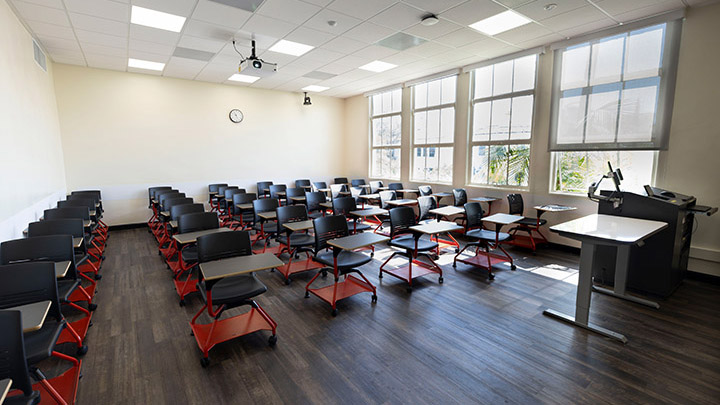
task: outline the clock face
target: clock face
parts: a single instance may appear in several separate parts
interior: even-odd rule
[[[244,117],[242,112],[238,109],[232,109],[229,114],[229,116],[230,120],[234,123],[239,123],[242,121]]]

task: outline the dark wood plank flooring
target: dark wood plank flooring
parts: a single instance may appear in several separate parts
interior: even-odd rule
[[[542,248],[536,257],[521,250],[510,251],[517,259],[518,271],[500,270],[493,281],[487,281],[486,272],[461,265],[456,269],[444,264],[445,283],[439,286],[436,275],[422,278],[412,293],[407,293],[402,282],[391,277],[377,278],[378,260],[389,255],[389,248],[377,252],[375,261],[363,267],[364,273],[378,288],[378,304],[370,304],[370,294],[360,294],[339,303],[339,316],[332,318],[329,306],[315,297],[304,298],[304,287],[312,274],[298,274],[290,286],[285,286],[279,274],[267,271],[257,274],[269,291],[256,299],[278,323],[278,344],[273,349],[267,345],[268,332],[260,332],[222,344],[210,351],[211,365],[205,370],[199,365],[200,353],[187,323],[203,304],[194,296],[181,308],[168,271],[158,255],[154,240],[145,228],[111,232],[96,301],[98,305],[87,339],[90,350],[85,357],[78,398],[80,404],[322,403],[594,403],[719,403],[720,391],[720,287],[688,279],[659,311],[594,293],[590,320],[626,335],[630,342],[625,346],[542,315],[546,306],[574,314],[575,284],[569,283],[577,269],[578,255]],[[453,255],[443,255],[444,263]],[[247,309],[233,309],[236,314]]]

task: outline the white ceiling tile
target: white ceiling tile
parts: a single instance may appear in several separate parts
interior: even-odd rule
[[[172,14],[182,16],[188,18],[191,14],[198,0],[132,0],[132,4],[137,6]]]
[[[251,16],[253,13],[233,7],[228,6],[207,0],[200,0],[192,15],[193,19],[209,22],[213,24],[230,27],[237,31]]]
[[[133,51],[137,51],[150,53],[159,55],[168,56],[174,52],[175,46],[174,44],[163,44],[152,42],[145,41],[134,38],[130,38],[129,43],[129,49]]]
[[[296,28],[296,25],[283,21],[257,14],[255,14],[242,26],[242,31],[255,34],[259,34],[275,38],[282,38]]]
[[[72,28],[58,25],[50,24],[38,21],[27,21],[27,23],[35,35],[43,35],[47,37],[52,37],[64,39],[75,39],[75,35]]]
[[[275,89],[287,91],[301,91],[301,88],[306,86],[318,82],[314,79],[304,78],[300,77],[302,78],[297,78],[278,86],[274,87]]]
[[[555,33],[545,36],[536,38],[526,41],[518,43],[516,45],[525,49],[533,48],[534,47],[547,45],[565,39],[563,36]]]
[[[468,0],[403,0],[404,2],[431,13],[435,14],[439,14]]]
[[[423,56],[406,52],[408,51],[402,51],[404,52],[397,53],[393,55],[383,58],[383,61],[397,65],[401,66],[407,64],[415,62],[424,58]]]
[[[127,47],[128,41],[128,37],[122,37],[110,35],[89,31],[75,29],[75,35],[77,36],[78,40],[84,43],[103,45],[120,48],[123,47]]]
[[[325,64],[330,63],[339,59],[345,56],[345,53],[336,52],[322,48],[316,48],[303,55],[303,58],[306,58],[320,61],[324,61]]]
[[[126,68],[127,72],[134,73],[146,74],[148,75],[161,76],[163,72],[159,71],[158,71],[143,69],[128,67]]]
[[[335,63],[355,68],[357,68],[366,64],[373,61],[373,59],[365,58],[358,57],[354,55],[348,55],[334,62]]]
[[[128,51],[128,57],[130,58],[144,60],[154,62],[163,63],[167,63],[170,57],[170,56],[161,55],[133,50],[132,49]]]
[[[636,0],[630,1],[608,0],[603,0],[602,2],[598,2],[596,5],[611,15],[615,16],[632,11],[647,8],[647,10],[639,14],[644,17],[650,15],[655,14],[654,11],[661,12],[684,7],[681,0]],[[652,12],[650,9],[652,7]]]
[[[454,48],[435,42],[429,41],[415,47],[410,48],[405,51],[406,52],[422,56],[425,58],[431,57],[440,53],[446,52]]]
[[[406,5],[402,3],[398,3],[381,12],[375,16],[369,19],[370,22],[390,28],[394,30],[403,30],[415,24],[419,23],[422,18],[426,13],[423,11],[411,6]]]
[[[178,41],[178,46],[192,49],[199,50],[216,53],[226,45],[225,41],[214,40],[210,39],[195,37],[187,35],[182,35],[179,42]]]
[[[182,33],[196,37],[212,39],[223,41],[230,41],[235,33],[231,28],[213,24],[197,20],[188,20]]]
[[[119,3],[114,1],[104,0],[64,0],[68,11],[95,16],[96,17],[122,22],[129,22],[130,14],[130,8],[128,4]]]
[[[376,45],[371,45],[367,47],[352,53],[355,57],[366,58],[373,60],[383,59],[387,57],[398,53],[398,51],[396,50]]]
[[[47,37],[43,35],[37,35],[37,37],[43,45],[48,48],[53,48],[71,50],[75,50],[79,51],[80,47],[75,39],[70,40],[66,39],[51,37]]]
[[[521,6],[532,2],[534,0],[494,0],[497,2],[510,8],[516,8]],[[544,4],[542,5],[546,4],[548,3],[542,3]],[[561,1],[564,2],[565,0]],[[601,1],[603,0],[598,0]]]
[[[50,55],[50,56],[54,63],[58,63],[72,65],[86,66],[86,63],[84,58],[71,57]]]
[[[137,39],[145,41],[170,45],[174,45],[178,42],[180,35],[179,33],[133,24],[130,24],[130,39]]]
[[[463,27],[448,20],[440,19],[435,25],[429,26],[425,26],[419,23],[409,28],[404,30],[404,32],[412,35],[431,40],[455,31],[462,29]]]
[[[520,51],[522,48],[515,46],[509,45],[511,46],[507,46],[495,49],[491,49],[484,51],[486,52],[480,55],[487,58],[494,58]]]
[[[368,43],[374,43],[394,33],[393,30],[369,22],[365,22],[343,34],[343,36]]]
[[[89,54],[85,56],[89,67],[107,69],[126,71],[127,67],[127,58],[119,57],[115,57],[103,55],[93,55]]]
[[[463,28],[453,32],[439,37],[435,39],[435,42],[454,47],[458,47],[466,45],[472,43],[480,41],[486,40],[490,38],[472,29],[468,28]]]
[[[271,76],[264,77],[257,81],[251,84],[250,87],[259,88],[268,88],[270,89],[286,83],[296,78],[295,76],[287,75],[283,75],[279,72]]]
[[[66,9],[65,8],[62,2],[62,0],[22,0],[22,2],[35,4],[43,6],[50,7],[62,10]],[[14,4],[20,2],[20,0],[12,0],[13,5]]]
[[[320,7],[297,0],[265,0],[256,13],[259,14],[289,22],[298,24],[302,24],[322,9]]]
[[[88,31],[97,32],[115,36],[126,37],[128,36],[129,28],[129,24],[95,17],[76,13],[69,13],[70,19],[74,28]]]
[[[354,52],[367,46],[367,43],[348,38],[341,36],[339,36],[322,45],[322,48],[328,49],[330,50],[347,54],[350,54]]]
[[[546,26],[556,32],[605,20],[612,22],[606,15],[593,6],[588,5],[549,18],[541,21],[542,25]]]
[[[566,38],[571,38],[589,33],[600,30],[606,28],[618,25],[613,21],[607,18],[601,20],[588,23],[571,28],[558,31],[557,33]]]
[[[163,76],[177,77],[181,78],[190,79],[194,78],[207,64],[206,62],[176,57],[171,57],[163,72]]]
[[[325,7],[326,6],[334,0],[301,0],[307,3],[313,4],[321,7]]]
[[[622,22],[628,22],[670,11],[685,8],[678,0],[669,0],[656,4],[613,15],[618,20]]]
[[[567,0],[554,2],[557,6],[551,10],[545,10],[545,7],[548,3],[548,1],[542,0],[536,0],[515,8],[516,11],[536,21],[539,21],[565,13],[589,4],[585,0]]]
[[[290,69],[290,71],[299,71],[303,70],[312,71],[316,70],[321,67],[327,65],[328,61],[314,59],[303,56],[290,63],[280,68],[281,69]]]
[[[327,9],[323,9],[303,24],[303,26],[325,32],[337,35],[341,34],[352,28],[362,22],[361,20],[356,18]],[[335,26],[330,26],[327,21],[335,21]]]
[[[353,66],[348,66],[343,63],[333,62],[326,65],[321,68],[322,71],[325,72],[338,75],[345,73],[351,70],[357,68]]]
[[[65,11],[54,8],[41,6],[41,5],[19,1],[13,1],[13,4],[24,20],[29,21],[37,21],[69,27],[69,22]]]
[[[448,19],[462,25],[468,25],[507,10],[506,8],[490,0],[471,0],[440,14],[441,17]]]
[[[544,27],[536,23],[531,23],[499,34],[494,37],[510,43],[515,44],[533,39],[534,38],[548,35],[554,33],[549,29]]]
[[[499,49],[504,49],[509,45],[506,43],[492,38],[488,38],[487,40],[475,42],[458,48],[456,48],[464,51],[471,52],[473,55],[484,56]]]
[[[209,64],[197,75],[196,80],[199,80],[217,83],[223,82],[227,80],[231,75],[237,72],[237,70],[229,69],[222,67],[213,66]]]
[[[56,48],[49,46],[45,46],[46,51],[53,56],[67,57],[78,58],[84,58],[79,46],[75,49]]]
[[[297,56],[290,55],[278,53],[270,51],[266,51],[261,54],[257,55],[261,58],[267,62],[271,63],[275,63],[279,65],[279,69],[285,66],[298,58]]]
[[[391,6],[397,2],[393,0],[336,0],[328,5],[327,8],[344,14],[353,16],[362,19],[367,19],[377,14],[381,11]]]
[[[298,27],[298,28],[286,36],[284,39],[291,41],[313,46],[317,47],[329,41],[334,38],[334,35],[332,34],[303,27]]]
[[[110,56],[123,57],[127,57],[129,51],[125,48],[117,48],[106,46],[101,45],[84,43],[80,45],[85,54],[92,54]]]

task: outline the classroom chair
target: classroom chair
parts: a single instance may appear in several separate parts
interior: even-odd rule
[[[346,177],[337,177],[339,178],[334,178],[333,184],[349,184],[348,178]]]
[[[72,191],[70,195],[67,196],[67,200],[82,199],[91,199],[95,204],[95,208],[98,225],[107,231],[109,227],[102,221],[104,210],[102,202],[101,190],[80,190],[78,191]]]
[[[364,179],[354,179],[352,180],[351,181],[351,187],[359,187],[365,185],[366,183]]]
[[[215,211],[219,208],[217,205],[217,199],[216,197],[220,186],[226,186],[229,184],[225,183],[214,183],[216,184],[211,184],[208,186],[209,204],[211,208],[211,211]]]
[[[192,270],[197,263],[198,252],[195,243],[190,243],[179,246],[176,240],[173,239],[176,254],[177,260],[168,262],[168,266],[170,267],[174,274],[173,280],[177,294],[180,298],[179,302],[181,306],[185,305],[185,297],[189,294],[196,291],[195,285],[196,279],[192,278],[193,274]],[[184,214],[178,217],[178,228],[177,233],[179,234],[219,228],[219,219],[216,212],[202,212],[198,213],[190,213]]]
[[[306,191],[304,188],[300,187],[296,187],[294,188],[290,188],[286,189],[286,205],[301,204],[305,205],[303,204],[305,203],[297,202],[292,200],[291,197],[305,197]]]
[[[233,195],[233,217],[229,227],[235,231],[239,228],[244,230],[247,227],[252,225],[254,221],[254,215],[252,210],[241,210],[236,207],[239,204],[252,204],[253,201],[257,199],[257,194],[253,193],[245,193],[243,194],[237,194]]]
[[[23,335],[21,312],[17,311],[0,311],[0,329],[3,331],[0,334],[0,349],[4,355],[0,357],[0,380],[10,379],[12,382],[8,396],[3,403],[7,405],[18,404],[34,405],[40,403],[41,395],[39,390],[34,390],[30,375],[30,371],[26,359],[26,353]],[[34,372],[33,376],[37,379],[42,380],[42,376],[37,376]]]
[[[422,186],[418,186],[419,197],[420,196],[429,196],[433,194],[431,186],[427,185],[420,185]]]
[[[467,202],[467,191],[463,188],[458,188],[452,190],[454,201],[454,206],[459,207],[463,207]],[[466,219],[465,214],[461,214],[459,218],[455,218],[455,222],[459,223],[460,225],[465,226]]]
[[[380,208],[382,209],[389,210],[393,207],[386,202],[393,200],[397,200],[397,195],[396,191],[392,190],[385,190],[379,192],[380,200]],[[383,229],[386,223],[390,222],[390,218],[389,214],[381,214],[376,216],[381,222],[378,226],[375,231],[376,232]]]
[[[322,192],[316,191],[314,192],[306,193],[306,202],[308,213],[309,218],[315,219],[324,216],[325,212],[325,208],[319,205],[327,201],[326,193]]]
[[[253,244],[257,243],[258,241],[263,240],[263,246],[262,253],[266,252],[268,243],[270,239],[276,236],[278,231],[277,222],[272,220],[266,220],[258,215],[262,213],[275,211],[279,206],[279,200],[271,198],[267,198],[265,199],[259,199],[252,202],[253,203],[254,221],[253,228],[257,233],[257,237]]]
[[[333,199],[346,196],[351,195],[351,194],[347,186],[347,184],[334,184],[330,185],[331,194],[331,198]]]
[[[158,214],[154,208],[153,210],[153,200],[155,197],[155,192],[160,191],[164,191],[173,189],[169,186],[157,186],[148,188],[148,208],[152,210],[153,212],[150,219],[147,222],[150,231],[156,219]]]
[[[99,215],[95,205],[95,201],[90,199],[75,199],[73,200],[58,201],[57,206],[58,208],[81,207],[87,207],[89,215],[90,213],[89,219],[92,221],[92,231],[96,233],[101,240],[103,240],[103,245],[107,238],[107,229],[102,226],[99,220]],[[91,210],[95,213],[90,214]]]
[[[262,181],[256,183],[257,190],[257,194],[258,198],[267,198],[269,195],[269,189],[272,184],[273,186],[273,181]]]
[[[87,207],[63,207],[65,208],[44,209],[43,216],[45,220],[72,218],[82,219],[84,221],[92,221]],[[95,224],[91,223],[90,228],[84,228],[86,238],[88,238],[88,242],[92,247],[91,249],[100,254],[104,260],[104,257],[105,241],[100,233],[96,231]]]
[[[417,197],[419,211],[418,218],[418,223],[426,223],[435,220],[435,215],[428,212],[433,209],[437,208],[437,202],[435,198],[429,195],[425,195]]]
[[[287,186],[284,184],[277,184],[269,186],[270,194],[270,198],[278,200],[278,204],[282,206],[282,200],[287,196],[285,196],[280,193],[285,193],[286,195]]]
[[[297,179],[299,180],[295,180],[295,187],[303,189],[308,192],[311,191],[312,185],[311,187],[311,183],[309,179]]]
[[[191,213],[200,213],[205,212],[205,206],[201,203],[190,203],[192,204],[173,205],[170,210],[170,221],[165,223],[166,231],[165,230],[166,238],[159,243],[159,252],[164,258],[167,263],[176,252],[176,247],[173,242],[172,235],[177,232],[177,228],[170,229],[170,222],[175,221],[177,227],[177,222],[180,216]]]
[[[333,205],[333,215],[343,215],[347,219],[349,228],[351,234],[362,232],[371,228],[370,225],[361,222],[359,217],[355,217],[349,212],[358,210],[354,197],[342,197],[333,199],[332,203]]]
[[[303,232],[294,232],[282,226],[287,223],[305,221],[309,219],[305,205],[289,205],[282,207],[278,207],[277,211],[278,241],[280,245],[278,252],[278,256],[283,253],[289,254],[289,262],[284,266],[276,268],[284,276],[286,285],[290,285],[290,275],[323,267],[312,260],[312,256],[314,243],[314,236],[305,231]],[[303,262],[292,262],[301,253],[305,253],[307,259]]]
[[[327,189],[328,187],[326,182],[313,182],[313,191],[318,191],[323,189]]]
[[[509,210],[509,214],[523,216],[523,219],[513,224],[515,226],[508,231],[513,237],[513,245],[530,248],[535,255],[536,249],[538,244],[547,244],[548,241],[539,228],[547,224],[547,220],[537,217],[524,217],[524,202],[521,194],[517,193],[507,195]],[[515,234],[519,231],[527,233],[527,237],[520,237]],[[535,238],[534,233],[538,234],[540,238]]]
[[[383,182],[381,181],[370,181],[370,194],[375,194],[379,192],[381,187],[383,187]]]

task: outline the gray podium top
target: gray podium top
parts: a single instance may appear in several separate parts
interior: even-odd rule
[[[666,228],[668,224],[663,222],[601,214],[593,214],[550,227],[551,231],[570,238],[581,240],[587,240],[591,239],[617,243],[618,244],[634,244],[645,239]]]

